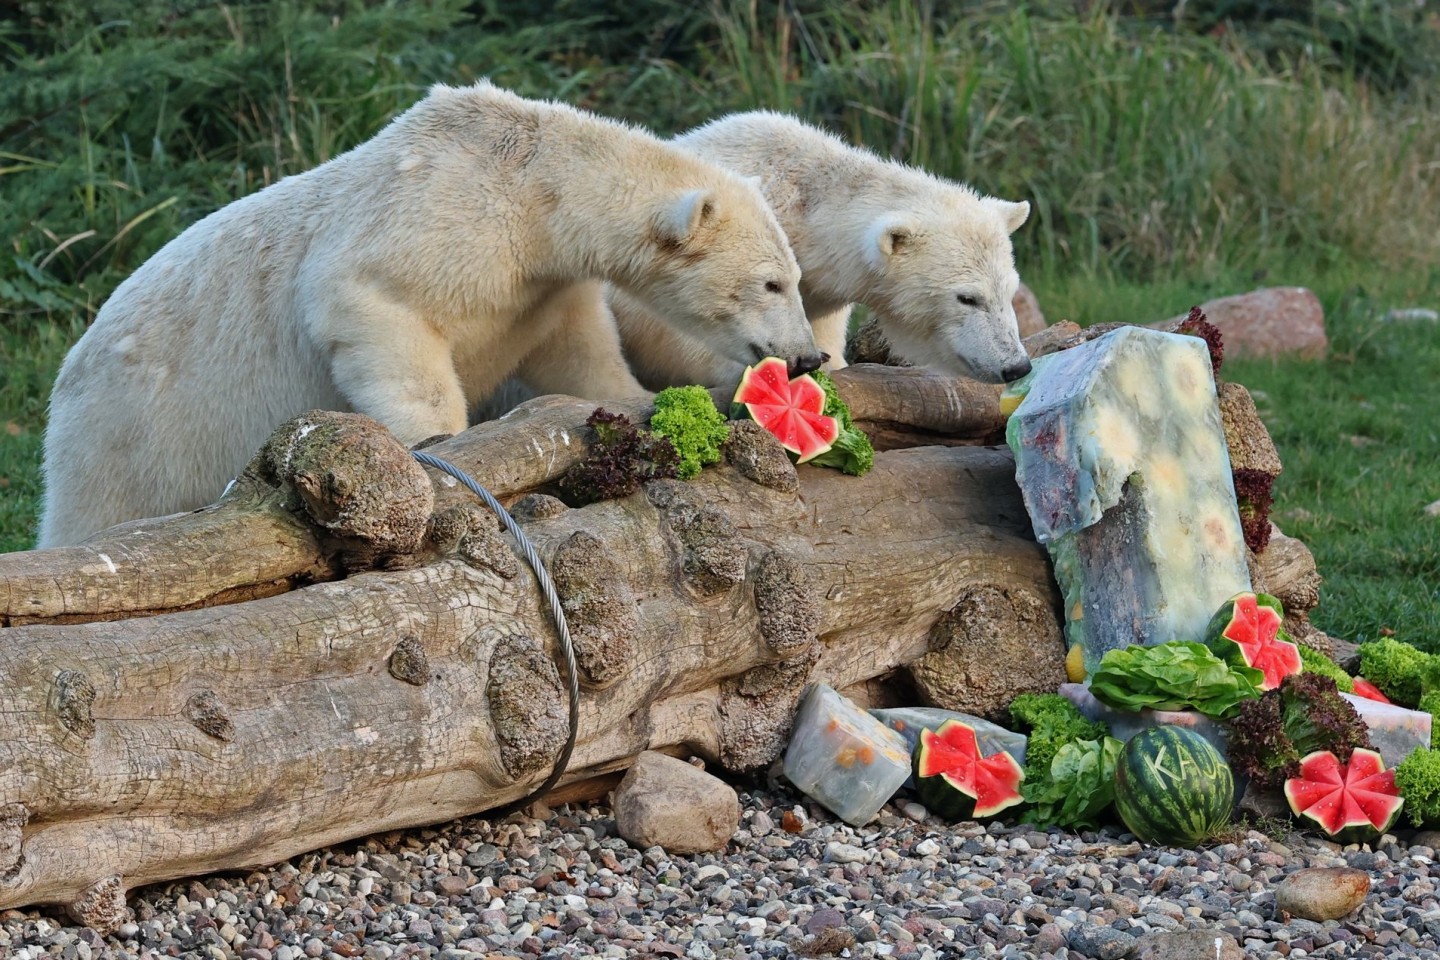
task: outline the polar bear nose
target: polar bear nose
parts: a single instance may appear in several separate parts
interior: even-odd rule
[[[827,353],[816,353],[787,358],[788,374],[792,378],[817,370],[830,359]]]
[[[1002,376],[1005,382],[1009,383],[1019,379],[1030,373],[1032,369],[1032,363],[1028,357],[1006,367],[1002,371]]]

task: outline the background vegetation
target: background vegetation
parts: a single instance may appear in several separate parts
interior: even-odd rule
[[[161,245],[210,210],[361,143],[436,82],[465,83],[485,75],[524,94],[560,98],[671,133],[730,110],[761,106],[789,110],[875,148],[1036,208],[1017,240],[1017,262],[1051,318],[1152,320],[1176,314],[1205,298],[1267,284],[1308,284],[1324,300],[1336,349],[1325,363],[1235,364],[1227,372],[1256,390],[1287,467],[1279,488],[1279,522],[1315,548],[1328,584],[1320,625],[1358,641],[1392,629],[1402,638],[1440,650],[1440,521],[1421,512],[1440,497],[1440,325],[1384,321],[1390,307],[1437,307],[1440,283],[1440,120],[1435,94],[1440,28],[1421,2],[988,3],[952,0],[718,0],[709,7],[671,0],[274,0],[23,0],[0,9],[0,428],[0,551],[31,544],[45,403],[58,362],[115,285]]]

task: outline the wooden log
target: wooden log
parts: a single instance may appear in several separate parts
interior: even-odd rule
[[[500,538],[492,517],[474,507],[462,518],[440,496],[416,561],[242,602],[112,621],[18,625],[5,630],[0,667],[8,704],[0,719],[0,907],[60,902],[100,929],[120,921],[125,888],[187,875],[264,864],[347,839],[488,810],[522,797],[545,777],[565,735],[565,696],[553,654],[554,635],[530,571]],[[879,454],[875,470],[861,480],[816,467],[795,471],[768,433],[739,429],[729,460],[691,482],[657,481],[633,497],[572,510],[543,498],[520,514],[562,593],[584,684],[577,747],[561,789],[611,774],[644,749],[683,748],[732,771],[754,769],[779,756],[800,692],[813,679],[844,687],[887,674],[927,653],[936,621],[964,591],[998,584],[1055,601],[1044,551],[1033,542],[1005,449],[932,447]],[[296,496],[293,478],[252,505],[263,512]],[[477,437],[451,440],[451,453],[476,447]],[[438,542],[435,527],[454,527]]]

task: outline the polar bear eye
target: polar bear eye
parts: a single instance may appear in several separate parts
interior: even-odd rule
[[[777,281],[772,280],[765,282],[764,287],[767,292],[774,294],[778,294],[783,291],[783,287],[781,283]]]
[[[970,307],[977,307],[981,306],[981,302],[980,298],[969,294],[959,293],[956,298],[961,304]]]

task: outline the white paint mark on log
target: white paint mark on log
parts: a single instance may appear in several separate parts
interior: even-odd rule
[[[112,560],[110,556],[103,552],[98,552],[98,556],[104,563],[109,573],[114,574],[118,573],[118,569]]]

